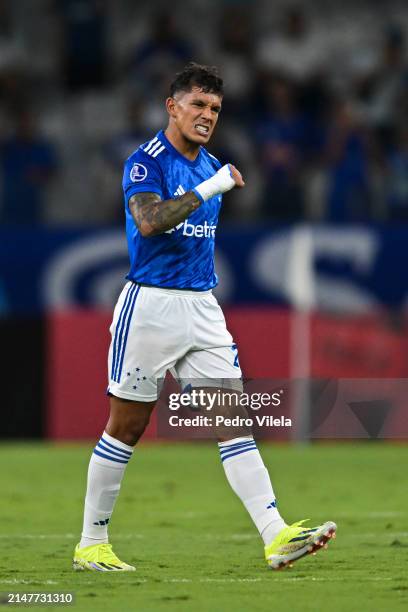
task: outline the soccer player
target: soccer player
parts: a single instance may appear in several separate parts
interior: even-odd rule
[[[219,118],[223,96],[223,84],[215,69],[190,62],[172,83],[166,105],[169,118],[168,126],[134,152],[125,163],[123,182],[128,246],[131,264],[128,280],[116,305],[110,330],[112,337],[108,360],[109,372],[110,417],[103,433],[92,454],[89,467],[82,536],[74,554],[73,568],[103,571],[131,571],[135,568],[121,561],[114,553],[108,541],[108,526],[126,467],[132,456],[134,447],[146,428],[157,398],[157,381],[171,368],[179,379],[230,380],[232,386],[240,387],[242,378],[234,342],[226,327],[222,312],[212,292],[217,283],[214,267],[214,239],[223,193],[235,187],[245,187],[240,172],[230,164],[223,165],[203,147],[210,139]],[[335,533],[336,525],[330,521],[312,529],[303,526],[303,520],[288,527],[280,515],[269,475],[251,434],[219,439],[219,452],[227,480],[248,511],[264,542],[266,562],[273,568],[279,568],[323,546]]]

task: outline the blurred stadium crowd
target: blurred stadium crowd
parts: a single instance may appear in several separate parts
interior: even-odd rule
[[[205,0],[167,3],[127,0],[0,0],[0,219],[3,224],[108,225],[123,222],[121,179],[123,162],[133,149],[166,124],[163,103],[173,74],[190,60],[217,65],[225,81],[226,93],[219,129],[209,149],[223,161],[231,161],[241,169],[248,184],[245,190],[229,194],[223,214],[231,221],[259,222],[264,220],[349,222],[368,221],[395,222],[408,220],[408,6],[405,2],[316,0],[312,2]]]

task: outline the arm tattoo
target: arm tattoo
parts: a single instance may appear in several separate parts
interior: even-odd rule
[[[183,221],[196,209],[202,204],[199,198],[191,191],[184,194],[178,199],[161,200],[159,195],[155,193],[139,193],[132,196],[129,201],[129,208],[133,218],[142,236],[147,237],[155,236],[175,227],[177,224]]]

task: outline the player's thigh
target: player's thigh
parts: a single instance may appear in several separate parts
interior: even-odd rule
[[[201,301],[200,307],[195,309],[193,316],[195,339],[195,347],[176,363],[175,370],[183,388],[187,387],[205,390],[205,397],[212,395],[210,401],[213,426],[213,434],[218,440],[222,440],[251,435],[247,427],[239,424],[232,428],[223,426],[227,419],[238,417],[240,424],[248,416],[240,401],[242,390],[242,374],[238,357],[238,349],[227,327],[223,313],[216,299],[211,295]],[[208,406],[202,406],[203,410],[208,414]]]
[[[114,313],[113,321],[110,329],[112,338],[108,357],[109,379],[108,392],[115,397],[136,402],[154,402],[157,398],[157,380],[164,377],[166,373],[182,356],[188,348],[183,327],[178,324],[179,315],[172,296],[129,282],[123,290]]]
[[[184,363],[180,363],[180,368],[190,369],[193,375],[198,372],[204,375],[237,378],[241,377],[241,373],[238,355],[238,349],[227,327],[224,315],[213,293],[193,302],[192,319],[194,334],[194,344],[193,351],[189,352]]]
[[[222,380],[225,386],[230,382],[233,388],[241,388],[240,384],[242,377],[241,369],[239,363],[237,349],[231,338],[231,343],[225,346],[211,347],[199,350],[190,350],[182,359],[178,361],[175,367],[178,377],[184,381],[186,380],[194,386],[193,382],[201,386],[218,386]]]
[[[248,424],[248,410],[241,400],[243,387],[240,367],[236,359],[236,352],[229,346],[196,351],[190,351],[176,366],[177,376],[184,390],[193,389],[204,392],[197,395],[199,405],[193,405],[194,411],[190,416],[196,416],[197,410],[211,418],[211,435],[219,441],[224,441],[251,435],[251,428]]]
[[[192,302],[191,315],[194,342],[191,348],[175,366],[180,378],[215,379],[224,378],[237,379],[242,377],[238,356],[238,350],[231,334],[227,328],[225,318],[221,308],[213,294],[210,294]]]
[[[176,364],[175,368],[179,379],[186,379],[194,386],[217,386],[220,380],[233,381],[232,387],[238,388],[237,380],[241,379],[242,375],[238,357],[238,350],[232,336],[227,328],[223,313],[215,297],[211,294],[199,300],[194,300],[192,304],[191,315],[194,333],[194,345]]]

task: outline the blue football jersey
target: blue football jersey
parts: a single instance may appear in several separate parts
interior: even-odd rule
[[[176,150],[168,140],[162,130],[153,139],[142,145],[126,160],[123,179],[123,186],[126,214],[126,230],[131,267],[127,278],[132,281],[158,287],[188,289],[201,291],[213,288],[218,282],[214,267],[214,249],[215,235],[222,198],[220,194],[206,201],[183,222],[162,234],[147,238],[141,235],[127,205],[131,195],[143,192],[155,192],[165,201],[182,195],[213,175],[221,166],[218,160],[201,147],[197,158],[193,161],[187,159]]]

